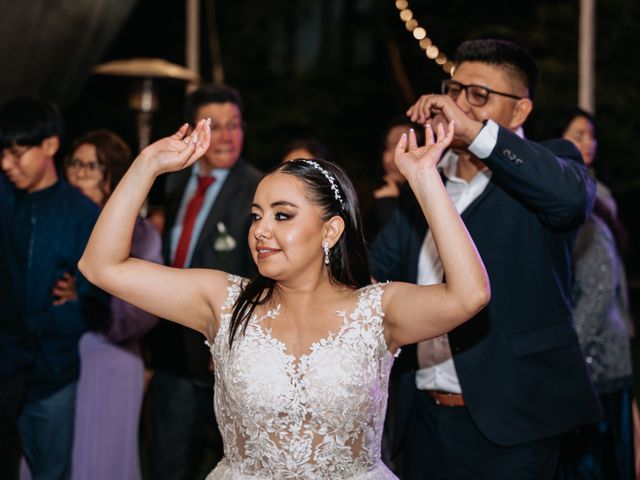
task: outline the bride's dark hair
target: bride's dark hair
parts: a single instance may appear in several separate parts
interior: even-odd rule
[[[311,161],[303,159],[297,159],[275,167],[269,174],[280,173],[290,175],[302,181],[305,186],[305,195],[309,201],[321,208],[323,221],[339,215],[344,220],[345,228],[338,241],[329,252],[329,279],[334,283],[360,289],[370,283],[370,276],[368,260],[357,196],[352,183],[342,168],[331,162],[319,159]],[[231,346],[238,331],[244,333],[257,305],[264,305],[271,299],[276,281],[258,274],[244,286],[234,306],[230,325],[229,344]]]

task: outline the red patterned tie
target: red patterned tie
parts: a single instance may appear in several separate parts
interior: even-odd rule
[[[186,260],[196,219],[199,211],[202,205],[207,188],[214,182],[215,178],[210,176],[199,176],[197,191],[189,202],[185,213],[182,230],[176,250],[172,266],[178,268],[182,268]]]

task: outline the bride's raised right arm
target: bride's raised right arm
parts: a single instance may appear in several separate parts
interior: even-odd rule
[[[209,121],[202,120],[191,135],[187,136],[188,125],[183,125],[176,134],[160,140],[145,148],[135,160],[108,200],[94,228],[78,267],[88,280],[113,295],[133,305],[160,317],[174,321],[201,332],[211,340],[214,336],[217,323],[217,312],[226,295],[227,278],[224,272],[205,269],[177,269],[130,257],[132,235],[138,213],[156,177],[161,174],[187,168],[206,152],[210,141]]]

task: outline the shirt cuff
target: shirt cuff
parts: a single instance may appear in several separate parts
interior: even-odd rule
[[[498,124],[491,120],[487,120],[485,124],[468,148],[470,152],[480,159],[484,159],[488,157],[494,149],[497,142],[499,128]]]

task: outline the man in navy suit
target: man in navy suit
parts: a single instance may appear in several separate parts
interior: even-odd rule
[[[532,109],[538,69],[530,54],[514,43],[495,40],[478,40],[463,43],[457,50],[454,76],[443,82],[441,94],[424,95],[408,111],[411,120],[436,126],[439,122],[455,121],[455,137],[449,153],[440,162],[447,189],[478,249],[488,271],[493,298],[483,312],[446,335],[404,350],[397,366],[409,364],[408,371],[398,376],[393,394],[392,455],[401,452],[403,479],[551,479],[556,467],[560,434],[598,419],[599,410],[571,321],[571,254],[576,228],[586,219],[593,205],[595,187],[574,147],[562,140],[539,144],[522,138],[521,128]],[[442,282],[443,275],[433,238],[416,202],[399,211],[376,239],[371,250],[372,272],[377,281],[394,280],[425,284]]]
[[[203,85],[186,98],[185,117],[192,126],[204,118],[211,118],[211,144],[206,154],[190,168],[169,175],[166,181],[166,216],[163,247],[166,264],[179,268],[213,268],[248,277],[255,267],[248,245],[248,232],[250,225],[250,207],[261,173],[241,157],[244,140],[243,108],[240,94],[229,86]],[[162,320],[150,337],[152,361],[155,372],[150,387],[152,418],[152,475],[154,479],[175,480],[197,478],[205,441],[213,448],[213,457],[209,459],[207,470],[211,470],[222,456],[222,444],[213,416],[213,374],[209,371],[210,353],[201,334],[171,322]]]

